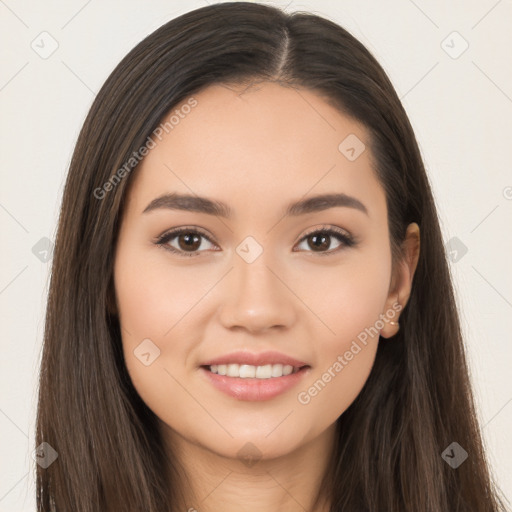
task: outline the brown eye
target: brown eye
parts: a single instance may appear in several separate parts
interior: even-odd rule
[[[330,235],[321,234],[317,234],[309,235],[307,238],[309,245],[314,251],[321,250],[328,250],[330,245]]]
[[[322,255],[326,255],[336,253],[344,247],[350,247],[355,245],[355,243],[349,235],[330,227],[329,229],[321,229],[308,234],[301,240],[301,243],[307,242],[307,249],[311,249],[306,252],[314,252]],[[334,237],[338,242],[338,246],[331,250],[332,240]]]
[[[156,243],[168,250],[181,256],[198,256],[208,248],[204,248],[204,243],[214,245],[206,235],[194,229],[188,228],[182,228],[166,233],[160,237]]]
[[[200,247],[201,243],[201,236],[199,235],[189,233],[187,234],[181,234],[177,237],[179,248],[186,251],[192,251],[196,250]]]

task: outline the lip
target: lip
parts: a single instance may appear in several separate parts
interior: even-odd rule
[[[267,351],[259,353],[253,353],[246,351],[237,351],[203,362],[200,366],[207,366],[223,364],[245,364],[255,366],[261,366],[269,364],[278,364],[289,365],[300,368],[304,366],[308,366],[307,363],[298,360],[290,356],[274,351]]]
[[[200,370],[210,383],[219,390],[228,395],[239,400],[252,401],[262,401],[271,399],[287,391],[297,385],[311,370],[311,366],[302,367],[298,372],[290,374],[286,376],[265,379],[232,377],[224,376],[212,373],[208,368],[201,366]]]

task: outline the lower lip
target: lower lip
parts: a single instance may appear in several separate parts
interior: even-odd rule
[[[286,376],[265,379],[230,377],[213,373],[205,367],[200,367],[201,370],[215,387],[226,394],[239,400],[252,401],[261,401],[273,398],[285,392],[295,386],[310,371],[311,367],[307,366],[301,368],[298,372],[290,374]]]

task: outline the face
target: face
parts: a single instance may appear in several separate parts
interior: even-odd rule
[[[313,91],[286,88],[269,82],[246,89],[215,85],[195,95],[194,108],[175,107],[166,132],[160,133],[130,183],[116,251],[114,281],[126,365],[136,390],[169,433],[222,456],[235,458],[249,441],[266,457],[277,457],[296,450],[328,431],[359,394],[371,371],[379,340],[397,332],[389,322],[399,320],[398,289],[392,286],[392,267],[385,194],[372,169],[368,135],[364,128],[332,107]],[[203,365],[219,358],[218,372],[231,353],[241,353],[242,377],[214,375]],[[280,377],[279,361],[286,362],[286,357],[295,359],[298,372]],[[345,194],[332,203],[313,199],[325,195]],[[175,194],[192,196],[186,200],[155,199]],[[273,352],[273,358],[250,359],[265,352]],[[216,210],[199,196],[224,207]],[[238,365],[225,368],[237,376]]]

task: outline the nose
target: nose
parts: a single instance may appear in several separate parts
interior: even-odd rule
[[[259,257],[250,264],[236,254],[234,258],[234,267],[227,277],[219,314],[220,320],[224,327],[228,329],[244,329],[252,333],[264,331],[273,328],[290,328],[297,316],[295,298],[291,288],[290,278],[285,275],[273,264],[268,261],[264,250]]]

